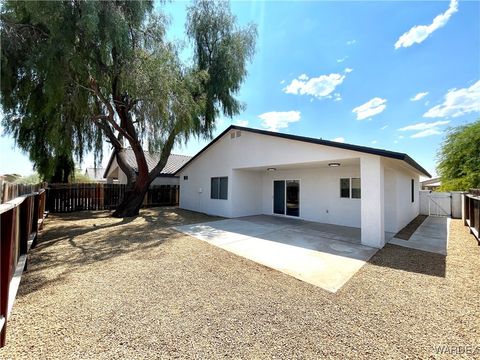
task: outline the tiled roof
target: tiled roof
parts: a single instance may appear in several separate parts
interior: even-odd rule
[[[191,159],[191,156],[188,156],[176,154],[170,154],[170,155],[164,168],[159,175],[173,175],[187,162]],[[144,151],[145,158],[150,172],[157,164],[160,158],[160,153],[151,153],[147,151]],[[130,148],[125,149],[125,156],[127,163],[131,166],[137,171],[137,164],[133,150]],[[110,162],[106,169],[109,170]]]

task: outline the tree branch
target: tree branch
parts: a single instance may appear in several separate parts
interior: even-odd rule
[[[177,134],[177,132],[175,128],[173,128],[170,133],[167,139],[167,140],[163,146],[161,152],[161,156],[159,161],[155,167],[152,170],[149,175],[150,182],[151,181],[152,181],[158,176],[165,166],[167,162],[174,144],[174,141]]]
[[[97,97],[106,107],[108,111],[108,115],[106,115],[104,119],[110,123],[114,129],[124,136],[131,143],[135,143],[135,139],[125,130],[120,127],[114,120],[115,111],[111,103],[104,97],[99,88],[98,84],[92,76],[90,79],[90,84],[91,88],[94,92]]]

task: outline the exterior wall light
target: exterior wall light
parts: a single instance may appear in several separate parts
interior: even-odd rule
[[[341,165],[340,163],[336,162],[331,162],[333,163],[329,163],[328,166],[333,167],[337,167]]]
[[[269,167],[271,168],[266,168],[268,169],[266,170],[271,172],[272,171],[276,171],[277,169],[273,167]]]

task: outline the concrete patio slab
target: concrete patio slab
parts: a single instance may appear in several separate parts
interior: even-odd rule
[[[449,225],[451,219],[446,217],[429,216],[418,228],[410,238],[409,240],[404,240],[396,238],[392,238],[389,243],[419,250],[446,255],[447,255],[448,233]]]
[[[251,260],[332,292],[337,292],[378,250],[360,244],[360,233],[358,229],[332,225],[313,223],[299,220],[278,218],[270,216],[256,216],[237,219],[230,219],[175,227],[175,229],[228,251]]]

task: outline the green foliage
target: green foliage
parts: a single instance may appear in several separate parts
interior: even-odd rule
[[[41,183],[41,179],[38,173],[34,173],[32,174],[27,176],[23,176],[16,179],[15,182],[15,183],[20,184],[24,184],[33,185]]]
[[[438,170],[442,184],[440,190],[443,191],[467,190],[471,188],[480,188],[480,119],[472,123],[450,129],[448,134],[438,154],[439,159]]]
[[[92,179],[88,176],[80,169],[75,169],[75,171],[70,178],[70,181],[68,182],[75,183],[90,183],[94,182],[94,179]]]
[[[16,182],[18,179],[22,177],[20,174],[5,174],[1,176],[1,180],[3,180],[12,183]]]
[[[209,132],[213,122],[218,113],[220,104],[224,114],[230,117],[240,112],[243,108],[242,104],[233,96],[240,90],[240,85],[244,80],[247,74],[246,61],[252,58],[255,50],[254,46],[257,33],[256,28],[252,23],[244,29],[238,29],[236,25],[236,18],[232,15],[227,2],[198,1],[189,7],[188,15],[187,34],[195,43],[195,58],[199,71],[204,71],[209,75],[203,83],[206,100],[204,112],[205,116],[202,130]]]
[[[240,29],[226,2],[196,1],[189,8],[186,30],[195,50],[193,62],[180,62],[178,44],[165,40],[166,22],[164,15],[154,13],[152,1],[26,1],[4,1],[0,12],[2,45],[1,54],[1,104],[5,115],[3,122],[6,132],[14,136],[20,148],[28,151],[37,171],[45,178],[67,178],[72,170],[73,158],[81,159],[87,151],[93,150],[100,158],[103,140],[109,140],[119,158],[125,146],[131,146],[136,154],[138,175],[131,171],[126,172],[138,176],[154,178],[154,174],[149,174],[141,147],[147,142],[151,150],[158,151],[168,156],[174,143],[187,141],[190,136],[211,136],[217,116],[222,113],[229,117],[238,114],[243,105],[235,98],[247,74],[247,63],[253,56],[257,29],[252,25]]]

